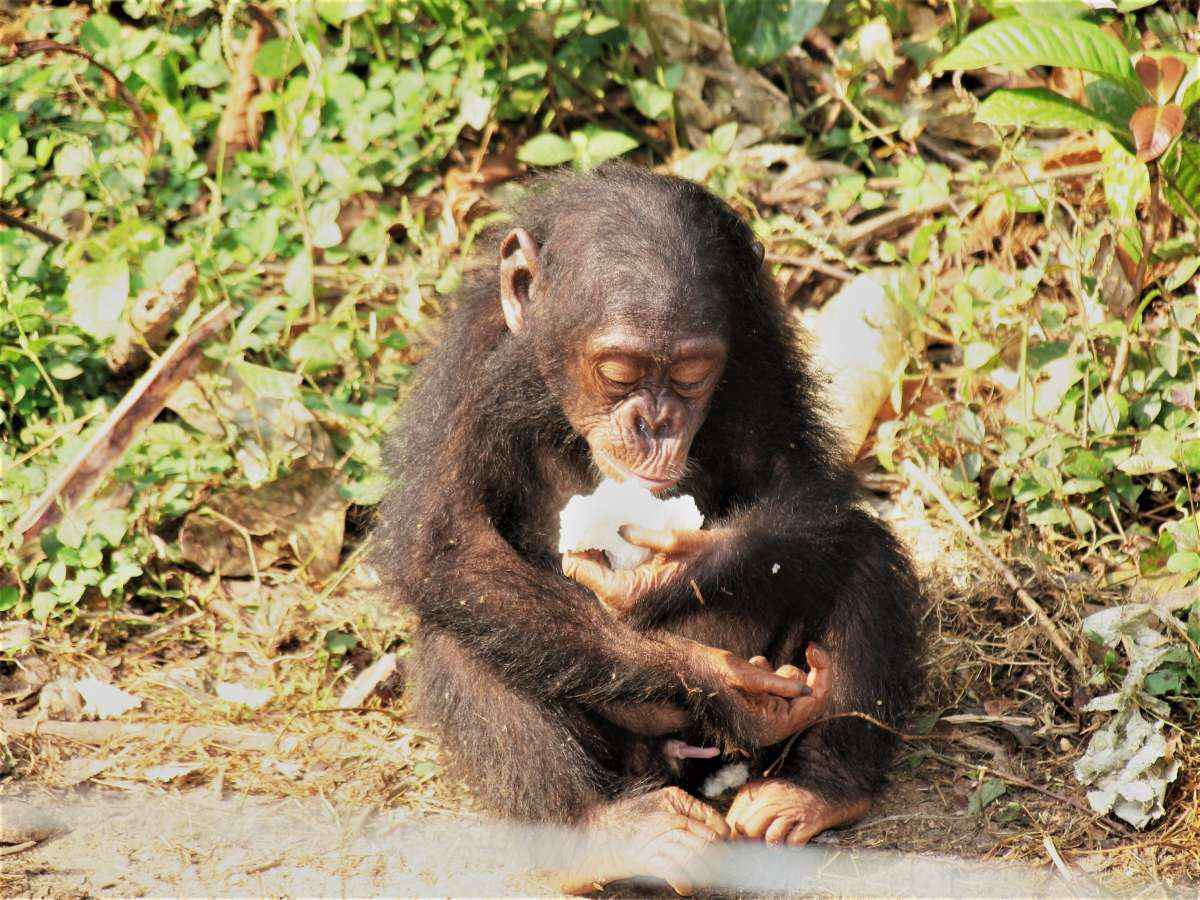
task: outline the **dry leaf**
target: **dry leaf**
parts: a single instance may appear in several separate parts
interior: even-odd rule
[[[1130,121],[1137,151],[1136,159],[1141,162],[1148,162],[1156,159],[1164,153],[1173,139],[1181,133],[1185,122],[1185,115],[1179,106],[1173,104],[1165,106],[1144,106],[1136,111]]]
[[[271,690],[251,688],[241,684],[226,682],[218,682],[215,687],[216,694],[221,700],[255,709],[261,708],[274,696]]]
[[[1168,56],[1157,59],[1144,55],[1137,61],[1135,68],[1140,81],[1146,89],[1155,99],[1158,104],[1165,104],[1172,98],[1186,72],[1186,65],[1176,57]]]
[[[150,780],[166,783],[194,772],[201,768],[200,764],[168,763],[152,767],[144,771],[144,776]]]
[[[209,572],[219,571],[226,576],[248,575],[264,569],[289,552],[315,578],[323,578],[332,573],[339,563],[347,501],[341,497],[336,476],[330,468],[298,470],[259,488],[228,492],[214,497],[208,505],[219,517],[198,510],[187,517],[179,538],[182,557]],[[252,566],[247,537],[255,553]]]
[[[255,18],[238,52],[225,109],[218,125],[217,138],[210,146],[206,161],[210,171],[215,173],[223,153],[226,166],[237,152],[257,147],[262,128],[263,120],[255,100],[259,87],[259,81],[253,70],[255,59],[267,32],[264,23]]]
[[[84,700],[83,716],[99,719],[109,719],[118,717],[142,705],[142,699],[121,689],[93,678],[85,678],[75,682],[74,686]]]

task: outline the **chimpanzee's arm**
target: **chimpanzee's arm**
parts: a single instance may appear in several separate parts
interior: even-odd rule
[[[917,614],[921,593],[906,557],[889,530],[863,512],[857,512],[848,535],[857,542],[857,552],[844,558],[837,587],[827,613],[812,632],[812,639],[826,647],[832,656],[832,698],[827,716],[861,712],[891,727],[901,727],[919,688]],[[881,787],[898,740],[893,733],[859,717],[846,716],[827,720],[805,732],[793,746],[780,773],[834,803],[851,802],[872,795]]]
[[[667,703],[688,710],[692,721],[711,734],[747,743],[755,730],[754,711],[731,689],[729,673],[721,670],[723,653],[671,635],[644,635],[609,614],[588,592],[558,572],[537,567],[521,557],[495,529],[485,515],[459,511],[454,517],[453,539],[424,542],[419,551],[410,545],[405,552],[419,552],[428,557],[407,570],[424,572],[418,582],[395,585],[425,623],[447,631],[487,663],[510,685],[551,702],[574,701],[597,709],[613,703]],[[759,691],[800,690],[800,683],[760,671]],[[755,678],[752,672],[739,670],[739,677]]]
[[[907,713],[919,683],[916,615],[921,593],[907,558],[889,529],[857,505],[828,498],[802,498],[778,493],[733,515],[714,521],[712,527],[729,529],[727,544],[687,571],[709,607],[730,603],[750,617],[759,615],[801,623],[804,640],[818,642],[830,652],[832,695],[826,717],[850,712],[865,713],[895,728]],[[804,734],[790,754],[799,782],[824,794],[865,795],[876,789],[890,761],[895,736],[859,718],[845,717],[816,726]],[[672,612],[695,609],[694,590],[690,584],[643,597],[627,619],[636,626],[669,628]],[[803,651],[795,662],[803,665]]]

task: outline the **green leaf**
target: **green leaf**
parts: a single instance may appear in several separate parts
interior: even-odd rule
[[[971,796],[968,805],[968,813],[977,814],[997,799],[1004,795],[1007,789],[1006,783],[997,779],[986,779]]]
[[[20,596],[18,588],[11,586],[0,587],[0,612],[8,610],[15,606],[18,601]]]
[[[301,50],[290,40],[277,38],[265,42],[256,54],[253,65],[253,73],[263,78],[280,79],[286,75],[302,61]]]
[[[86,527],[81,518],[77,516],[72,516],[64,519],[59,525],[56,532],[57,539],[65,546],[72,548],[79,548],[86,534]]]
[[[758,67],[775,60],[801,41],[808,32],[819,23],[829,5],[829,0],[722,0],[730,42],[736,62],[749,67]]]
[[[1172,573],[1190,575],[1200,571],[1200,554],[1193,551],[1180,551],[1172,554],[1168,559],[1166,568]]]
[[[1128,138],[1128,129],[1112,122],[1064,96],[1044,88],[1001,89],[994,92],[980,104],[976,117],[979,122],[990,125],[1044,128],[1057,128],[1084,131],[1103,129]]]
[[[123,309],[129,294],[130,278],[128,266],[124,260],[111,259],[85,265],[72,277],[67,289],[67,297],[75,324],[100,341],[112,337],[117,330]]]
[[[1026,16],[990,22],[970,34],[935,65],[935,71],[975,69],[998,65],[1023,70],[1036,65],[1079,69],[1112,79],[1120,84],[1135,97],[1143,97],[1145,93],[1133,69],[1128,51],[1117,39],[1097,26],[1083,21],[1066,19],[1052,20]]]
[[[354,649],[358,644],[358,639],[354,634],[335,630],[331,630],[325,634],[324,643],[326,650],[330,653],[336,655],[342,655]]]
[[[1128,401],[1121,395],[1115,392],[1110,394],[1099,395],[1093,399],[1089,412],[1089,425],[1094,432],[1101,435],[1109,434],[1115,431],[1127,420],[1129,409]]]
[[[981,341],[976,341],[967,345],[964,350],[963,365],[970,369],[980,369],[993,359],[999,351],[994,345]]]
[[[365,0],[336,0],[336,2],[329,2],[329,0],[320,0],[315,5],[317,14],[323,19],[333,25],[337,26],[352,18],[359,16],[371,8],[371,4]]]
[[[1169,154],[1167,164],[1172,192],[1180,194],[1187,202],[1193,215],[1200,214],[1200,142],[1185,140],[1178,142],[1176,149]]]
[[[638,141],[623,132],[601,128],[590,124],[583,129],[572,133],[572,142],[575,146],[577,153],[575,162],[579,169],[586,170],[592,168],[610,159],[623,155],[638,146]]]
[[[544,166],[550,166],[559,165],[570,161],[576,157],[576,151],[571,143],[557,135],[549,133],[542,133],[525,142],[517,152],[517,158],[523,162],[533,165]]]
[[[665,116],[671,109],[673,97],[672,92],[646,79],[637,79],[629,83],[630,96],[639,112],[648,118],[656,120]]]
[[[58,380],[70,380],[80,375],[83,371],[79,366],[72,362],[66,360],[62,360],[54,364],[48,368],[49,374]]]

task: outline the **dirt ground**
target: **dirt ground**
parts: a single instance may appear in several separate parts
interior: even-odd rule
[[[399,675],[358,708],[339,710],[336,700],[354,675],[389,648],[404,653],[405,618],[382,609],[372,590],[349,579],[319,594],[284,579],[254,583],[225,581],[193,586],[204,602],[171,623],[152,618],[137,631],[100,615],[79,634],[37,636],[37,657],[55,661],[38,693],[51,694],[55,677],[99,674],[142,700],[142,705],[110,722],[45,722],[31,735],[38,695],[4,704],[0,724],[0,896],[194,895],[512,895],[553,893],[551,884],[537,873],[562,851],[563,835],[511,831],[473,816],[469,796],[440,773],[433,741],[407,721]],[[717,868],[723,895],[789,893],[970,895],[1152,893],[1180,889],[1195,872],[1195,785],[1177,790],[1169,823],[1140,836],[1091,814],[1069,772],[1073,751],[1086,738],[1063,711],[1048,653],[1007,592],[910,493],[878,505],[903,536],[930,582],[933,601],[926,617],[930,686],[898,759],[892,785],[870,816],[851,828],[826,835],[805,852],[771,851],[755,844],[726,848]],[[224,701],[212,689],[221,681],[263,685],[270,698],[260,710]],[[24,848],[2,819],[18,808],[49,818],[36,844]],[[324,651],[331,630],[356,635],[356,647],[339,662]],[[1064,608],[1075,601],[1068,591],[1051,592],[1052,577],[1031,575]],[[645,893],[644,885],[609,889],[618,895]]]

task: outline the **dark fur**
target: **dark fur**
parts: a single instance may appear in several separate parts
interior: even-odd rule
[[[889,530],[857,505],[858,487],[820,416],[805,358],[746,227],[727,205],[693,184],[611,164],[586,175],[555,176],[537,183],[513,219],[541,245],[542,273],[527,329],[513,336],[501,319],[495,241],[485,246],[485,264],[468,273],[439,351],[427,363],[391,452],[397,486],[382,506],[377,559],[392,595],[420,617],[417,672],[419,712],[437,729],[447,752],[488,808],[529,819],[572,820],[593,804],[669,776],[629,762],[637,740],[598,715],[605,703],[655,701],[688,708],[693,725],[687,738],[744,747],[744,715],[687,651],[685,639],[803,666],[806,641],[820,641],[834,656],[834,711],[860,710],[894,725],[907,713],[917,684],[915,609],[920,593],[907,561]],[[596,479],[584,442],[573,433],[560,404],[575,388],[563,372],[563,356],[617,306],[632,326],[668,338],[686,324],[721,330],[730,344],[726,370],[695,441],[681,492],[695,495],[708,523],[734,525],[741,537],[695,577],[705,603],[699,606],[691,587],[647,599],[625,623],[615,618],[587,591],[562,575],[556,547],[557,511],[571,493],[591,491]],[[894,749],[894,737],[858,718],[845,718],[812,727],[797,740],[780,772],[834,801],[859,799],[880,789]]]

